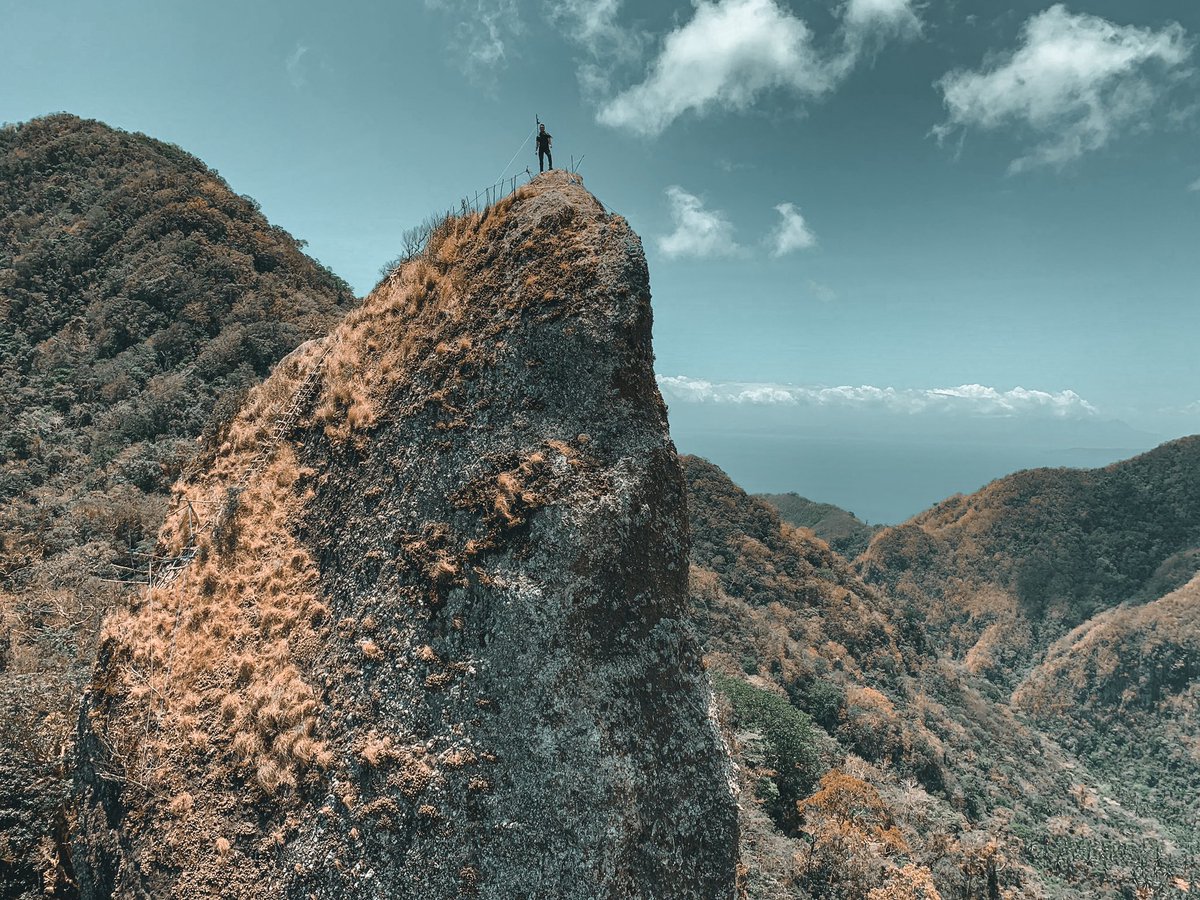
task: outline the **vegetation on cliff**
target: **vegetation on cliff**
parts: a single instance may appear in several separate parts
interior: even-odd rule
[[[102,616],[122,600],[119,588],[96,577],[121,577],[120,565],[145,573],[167,507],[168,487],[201,449],[197,438],[215,444],[248,390],[300,341],[326,330],[354,301],[345,283],[304,255],[299,242],[264,219],[252,200],[235,195],[216,173],[175,146],[67,115],[55,115],[0,130],[0,379],[6,388],[0,395],[0,743],[8,757],[0,774],[0,820],[4,820],[5,849],[0,855],[0,893],[40,892],[42,879],[64,883],[52,826],[63,794],[60,767]]]

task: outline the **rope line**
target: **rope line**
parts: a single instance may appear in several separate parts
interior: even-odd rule
[[[504,168],[500,176],[496,179],[496,183],[501,182],[507,174],[509,168],[517,157],[528,143],[530,138],[536,133],[536,128],[528,134],[522,143]]]

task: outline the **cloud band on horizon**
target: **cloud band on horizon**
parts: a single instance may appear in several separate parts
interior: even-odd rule
[[[683,403],[756,406],[790,406],[834,409],[869,410],[911,415],[948,413],[979,416],[1004,417],[1028,415],[1058,418],[1092,418],[1100,413],[1096,407],[1072,390],[1053,392],[1026,389],[1020,386],[1007,390],[976,384],[924,389],[902,389],[869,385],[824,387],[748,382],[713,382],[688,376],[658,374],[656,378],[661,392],[668,400]]]

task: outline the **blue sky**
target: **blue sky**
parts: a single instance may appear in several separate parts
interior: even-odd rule
[[[403,229],[495,179],[541,115],[555,136],[556,162],[582,157],[586,184],[642,234],[651,266],[659,370],[683,450],[728,434],[829,434],[831,440],[899,439],[939,443],[977,433],[981,441],[1022,445],[1034,465],[1078,446],[1125,452],[1200,429],[1200,303],[1199,5],[1192,0],[991,3],[962,0],[651,0],[433,0],[406,2],[178,2],[174,0],[0,0],[0,121],[19,121],[61,109],[177,143],[206,161],[362,293],[399,248]],[[833,480],[814,480],[780,462],[737,462],[721,461],[751,486],[800,489],[837,502]],[[974,485],[973,475],[928,485],[929,499]],[[528,145],[509,172],[536,163]],[[877,515],[897,517],[908,507],[895,502]]]

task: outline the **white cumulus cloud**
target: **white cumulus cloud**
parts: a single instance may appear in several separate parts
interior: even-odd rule
[[[698,0],[693,18],[666,36],[662,49],[644,81],[622,92],[602,107],[598,117],[603,124],[626,128],[647,135],[657,135],[685,111],[705,112],[713,108],[743,109],[761,94],[772,89],[786,89],[807,97],[816,97],[831,89],[828,73],[812,45],[812,35],[806,23],[770,0]]]
[[[614,43],[625,36],[625,31],[617,22],[622,0],[556,0],[545,4],[548,16],[571,38],[580,44],[598,49]]]
[[[929,389],[901,389],[868,385],[854,386],[818,387],[765,383],[715,382],[684,376],[657,375],[658,384],[665,397],[676,402],[747,405],[783,405],[815,408],[865,410],[903,414],[948,414],[995,417],[1034,416],[1057,418],[1086,418],[1098,414],[1095,407],[1073,391],[1048,392],[1018,387],[1008,390],[975,384]]]
[[[717,109],[742,110],[771,91],[786,91],[804,100],[814,100],[832,91],[853,68],[871,39],[918,33],[921,25],[910,0],[849,0],[841,9],[837,34],[826,48],[819,47],[808,24],[775,0],[696,0],[692,18],[665,36],[660,51],[641,82],[616,95],[600,107],[599,122],[651,136],[659,134],[681,115],[690,112],[703,115]]]
[[[781,217],[769,239],[772,255],[779,257],[800,250],[810,248],[816,244],[816,238],[800,211],[793,203],[785,202],[774,207]]]
[[[659,249],[670,258],[728,256],[737,254],[742,250],[734,239],[733,226],[721,211],[706,208],[701,199],[678,186],[671,186],[665,191],[671,208],[674,231],[658,239]]]
[[[1160,29],[1121,26],[1094,15],[1070,13],[1061,3],[1031,17],[1022,28],[1021,43],[1015,50],[974,71],[954,70],[939,79],[949,117],[933,131],[940,139],[957,129],[995,130],[1014,126],[1033,135],[1037,145],[1010,165],[1013,172],[1041,165],[1062,165],[1103,146],[1124,130],[1141,124],[1166,88],[1162,74],[1176,72],[1185,64],[1192,47],[1183,28],[1175,22]]]
[[[863,32],[878,29],[897,32],[920,32],[920,20],[913,8],[912,0],[848,0],[845,6],[843,17],[846,26],[850,31]]]
[[[810,279],[808,283],[809,292],[819,301],[826,304],[835,302],[839,299],[838,294],[833,288],[826,284]]]
[[[425,0],[426,7],[452,16],[458,22],[452,49],[459,54],[465,73],[476,79],[486,79],[492,71],[504,67],[515,41],[525,31],[517,0]]]
[[[544,0],[543,5],[547,19],[569,40],[584,52],[584,56],[576,61],[577,76],[586,97],[595,99],[610,94],[610,80],[615,67],[631,65],[641,59],[649,37],[646,33],[623,25],[619,17],[624,0]]]

